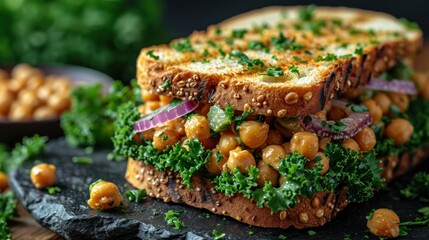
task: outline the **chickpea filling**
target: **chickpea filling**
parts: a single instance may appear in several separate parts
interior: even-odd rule
[[[206,104],[200,104],[198,108],[187,117],[177,118],[142,133],[140,137],[147,141],[152,141],[153,145],[158,151],[162,151],[180,142],[182,146],[186,147],[185,142],[194,139],[198,139],[206,149],[211,150],[211,155],[205,167],[208,173],[218,175],[228,170],[232,171],[237,167],[242,173],[247,173],[247,167],[254,166],[260,170],[257,180],[259,186],[263,187],[266,182],[270,182],[274,186],[280,186],[282,180],[278,171],[281,159],[293,152],[301,153],[307,160],[306,167],[311,168],[318,164],[323,165],[319,173],[324,176],[329,170],[329,159],[323,152],[327,144],[332,141],[329,137],[319,137],[314,133],[303,128],[300,123],[298,118],[285,118],[265,117],[262,122],[257,116],[251,115],[238,126],[232,125],[222,131],[215,133],[210,129],[210,120],[208,114],[212,105]],[[408,110],[410,99],[409,95],[359,89],[350,91],[346,96],[346,100],[358,105],[365,106],[372,120],[371,125],[363,128],[356,135],[339,141],[342,147],[359,152],[368,152],[374,149],[378,140],[389,139],[397,146],[407,143],[410,139],[414,130],[413,126],[407,119],[400,117]],[[170,103],[173,98],[153,94],[146,90],[142,90],[142,98],[145,103],[139,107],[139,111],[144,115]],[[328,103],[324,109],[315,115],[324,120],[338,120],[348,116],[343,110]],[[236,115],[241,114],[235,110]]]

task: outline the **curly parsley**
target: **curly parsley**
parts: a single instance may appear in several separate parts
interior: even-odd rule
[[[165,213],[165,218],[164,218],[168,225],[172,226],[174,229],[178,230],[184,227],[185,225],[178,217],[181,215],[182,211],[178,211],[170,210],[169,211]]]

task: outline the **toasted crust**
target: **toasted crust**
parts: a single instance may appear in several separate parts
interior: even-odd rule
[[[347,8],[320,7],[316,9],[314,19],[325,21],[328,27],[324,27],[319,35],[307,30],[294,30],[293,26],[300,22],[296,20],[300,7],[270,7],[239,15],[210,28],[205,32],[195,32],[189,38],[193,48],[192,52],[179,53],[169,46],[163,45],[142,49],[137,64],[137,75],[140,86],[157,93],[187,100],[215,103],[222,107],[230,105],[237,110],[252,110],[258,114],[280,117],[302,115],[316,112],[322,109],[326,102],[351,88],[366,84],[369,80],[397,64],[400,59],[413,58],[422,44],[422,34],[420,30],[408,30],[398,20],[387,14]],[[264,69],[248,71],[228,55],[233,49],[239,49],[251,59],[261,59],[267,67],[280,65],[286,76],[276,78],[262,75]],[[272,46],[271,38],[279,36],[280,31],[274,26],[279,23],[286,25],[281,31],[289,39],[296,38],[297,43],[302,43],[305,47],[300,50],[277,50]],[[232,46],[225,43],[225,39],[229,38],[233,29],[245,28],[266,23],[272,26],[261,33],[254,29],[249,29],[243,39],[235,39]],[[249,49],[247,43],[253,40],[260,41],[270,48],[269,53]],[[316,61],[317,56],[325,56],[329,53],[341,56],[352,54],[351,58],[338,58],[334,61]],[[333,19],[340,19],[342,27],[336,29],[328,23]],[[292,66],[297,66],[300,72],[298,75],[287,70]],[[146,54],[151,50],[160,59],[156,60]],[[360,45],[363,49],[363,55],[353,53]],[[286,13],[290,17],[286,20],[280,17]],[[293,56],[308,62],[299,63]],[[216,34],[217,27],[223,30],[221,34]],[[350,31],[357,29],[358,33],[351,35]],[[227,55],[223,58],[218,48]],[[210,55],[203,57],[205,49]],[[311,51],[312,55],[306,54],[304,50]],[[271,59],[274,54],[278,60]],[[348,47],[341,48],[346,42]],[[168,79],[169,87],[164,84]],[[210,63],[201,63],[203,59]]]
[[[343,187],[332,193],[327,191],[317,193],[311,198],[307,198],[299,197],[299,202],[294,208],[273,214],[268,208],[258,208],[256,203],[240,194],[235,194],[229,198],[222,193],[216,191],[212,183],[207,179],[194,175],[192,178],[192,184],[194,189],[188,189],[185,185],[181,184],[181,179],[177,174],[170,171],[164,172],[158,171],[153,167],[140,161],[129,159],[127,169],[125,176],[128,182],[137,188],[146,190],[150,196],[162,199],[166,202],[183,203],[198,208],[206,209],[214,213],[231,217],[239,221],[255,226],[270,228],[284,228],[293,227],[298,229],[321,226],[328,222],[340,211],[346,207],[349,202],[346,197],[347,193],[347,188]],[[396,157],[389,157],[384,160],[385,169],[382,175],[388,180],[398,176],[419,163],[428,152],[418,151],[414,154],[403,154],[400,158]]]

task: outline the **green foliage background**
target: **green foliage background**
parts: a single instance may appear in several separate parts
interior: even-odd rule
[[[0,0],[0,64],[13,64],[23,62],[32,64],[65,63],[90,67],[104,72],[117,79],[128,80],[135,76],[135,62],[141,48],[150,45],[165,42],[167,37],[161,23],[162,9],[162,1],[154,0]]]

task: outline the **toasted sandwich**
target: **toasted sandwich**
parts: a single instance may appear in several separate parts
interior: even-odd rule
[[[143,48],[137,62],[137,79],[142,92],[143,105],[128,104],[120,109],[114,137],[115,152],[129,157],[126,178],[134,187],[147,189],[148,195],[168,202],[181,203],[230,217],[251,225],[270,228],[304,228],[324,225],[351,202],[364,202],[371,198],[383,184],[414,166],[422,159],[429,136],[429,103],[423,99],[429,85],[428,75],[412,72],[413,60],[421,46],[423,36],[417,24],[382,13],[348,8],[299,6],[295,7],[270,7],[242,14],[210,27],[205,31],[192,33],[189,37],[175,40],[168,44]]]

